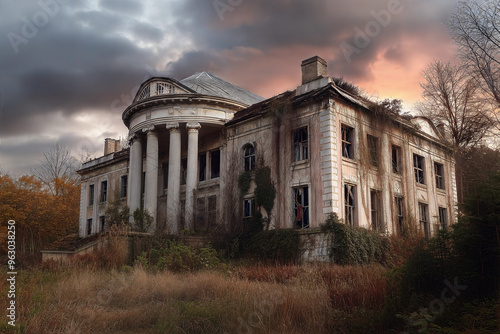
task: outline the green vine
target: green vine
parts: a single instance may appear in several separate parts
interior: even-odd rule
[[[249,191],[252,179],[252,176],[250,171],[244,171],[239,177],[238,182],[238,186],[242,195],[246,194]]]
[[[273,183],[271,179],[271,169],[268,167],[262,167],[264,168],[257,169],[255,173],[255,179],[256,187],[254,192],[256,200],[256,204],[264,208],[269,215],[274,205],[274,201],[276,196],[276,190]]]

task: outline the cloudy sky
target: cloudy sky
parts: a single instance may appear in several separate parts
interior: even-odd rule
[[[420,95],[420,73],[432,59],[453,60],[455,50],[445,24],[459,0],[230,0],[44,0],[36,1],[0,0],[0,168],[20,175],[39,163],[42,154],[59,140],[77,152],[84,146],[93,147],[101,156],[104,138],[126,136],[127,130],[121,120],[121,113],[132,99],[140,83],[151,76],[171,76],[179,80],[201,70],[210,71],[226,80],[267,98],[300,84],[300,61],[317,54],[328,61],[329,74],[355,83],[375,98],[402,98],[408,111]]]

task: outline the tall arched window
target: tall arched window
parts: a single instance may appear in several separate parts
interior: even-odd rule
[[[253,145],[249,144],[244,147],[244,167],[245,171],[250,171],[255,169],[255,150]]]

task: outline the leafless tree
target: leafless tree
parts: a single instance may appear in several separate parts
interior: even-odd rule
[[[79,165],[76,159],[72,156],[70,148],[58,141],[51,149],[43,153],[43,158],[40,163],[40,166],[32,171],[33,175],[42,182],[45,187],[47,187],[52,194],[57,195],[57,190],[54,180],[60,178],[64,178],[68,180],[72,180],[76,182],[77,178],[76,171]]]
[[[460,56],[472,73],[480,79],[479,82],[484,94],[492,105],[492,116],[495,117],[497,129],[500,129],[500,117],[499,113],[500,105],[500,2],[497,0],[487,0],[480,3],[473,1],[461,1],[449,24],[454,40],[458,46],[458,51]]]
[[[422,74],[424,81],[420,83],[423,90],[422,99],[417,106],[421,113],[428,117],[436,123],[443,123],[452,139],[453,145],[457,148],[465,148],[475,146],[481,141],[492,124],[490,119],[488,106],[482,97],[481,90],[477,83],[477,79],[469,74],[464,67],[453,65],[449,62],[445,63],[436,60],[427,67]]]

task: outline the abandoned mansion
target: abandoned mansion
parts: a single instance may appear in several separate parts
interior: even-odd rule
[[[424,117],[402,116],[387,110],[335,84],[333,79],[328,77],[326,61],[316,56],[302,62],[302,82],[296,89],[265,99],[207,72],[196,73],[182,80],[155,76],[142,83],[132,103],[123,111],[122,118],[129,131],[128,147],[122,149],[120,141],[107,138],[103,156],[85,163],[79,171],[81,178],[81,199],[79,233],[82,238],[108,229],[106,210],[113,202],[128,206],[131,213],[142,208],[152,216],[152,223],[146,228],[150,232],[159,231],[175,234],[187,229],[202,234],[222,224],[245,224],[245,220],[260,212],[266,228],[314,229],[322,225],[331,213],[336,213],[344,223],[378,231],[384,234],[401,234],[408,227],[428,238],[456,220],[456,190],[453,152],[441,128]]]

